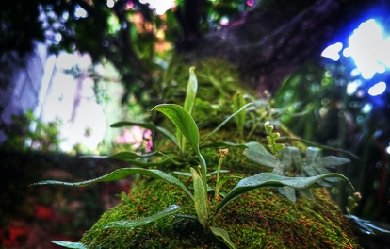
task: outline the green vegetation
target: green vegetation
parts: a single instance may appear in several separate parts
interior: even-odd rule
[[[250,248],[257,243],[256,247],[279,248],[283,246],[290,248],[308,247],[335,248],[357,248],[355,242],[347,234],[349,230],[339,211],[332,203],[324,190],[317,190],[312,193],[309,188],[317,187],[325,182],[340,179],[347,182],[353,191],[353,187],[344,175],[327,172],[323,167],[342,164],[349,160],[340,158],[317,158],[318,152],[307,153],[306,161],[302,164],[299,148],[285,146],[276,142],[280,135],[272,132],[273,127],[266,122],[267,143],[272,155],[260,142],[235,143],[226,141],[216,134],[229,120],[235,118],[239,136],[243,136],[243,126],[246,116],[239,114],[255,104],[237,100],[240,94],[236,95],[235,111],[209,133],[202,136],[196,123],[191,115],[196,99],[197,89],[197,79],[191,67],[184,107],[174,104],[163,104],[155,106],[152,110],[163,113],[173,124],[176,129],[176,136],[166,129],[149,124],[123,122],[115,125],[140,125],[161,133],[166,136],[177,149],[170,151],[163,147],[148,155],[139,155],[129,152],[120,153],[111,157],[124,159],[136,165],[146,167],[165,166],[166,170],[172,165],[180,169],[176,177],[157,169],[137,168],[123,168],[94,179],[74,183],[49,180],[36,183],[31,185],[57,184],[69,186],[82,187],[96,182],[113,181],[135,174],[155,178],[155,180],[139,179],[135,187],[128,196],[122,194],[122,204],[107,212],[97,224],[86,234],[81,243],[57,241],[55,243],[72,248],[126,248],[130,247],[145,248],[161,248],[169,245],[169,248],[202,248],[207,247]],[[260,171],[250,165],[240,166],[247,171],[239,170],[238,165],[248,164],[246,159],[236,152],[228,156],[236,159],[231,161],[227,159],[227,151],[220,152],[218,163],[213,163],[215,149],[221,146],[231,147],[232,151],[246,149],[244,154],[261,165],[275,168],[272,172]],[[142,159],[153,156],[161,158],[147,163]],[[295,190],[299,190],[301,195],[311,200],[306,200],[296,197]],[[311,241],[306,238],[308,232],[314,232]],[[273,191],[276,187],[287,199]],[[278,158],[278,154],[283,151],[282,162]],[[215,143],[208,142],[212,137],[217,138]],[[221,170],[222,161],[226,162],[222,165],[229,170]],[[274,218],[285,214],[284,219]],[[210,168],[218,168],[210,174]],[[185,147],[187,142],[192,150]],[[236,183],[235,178],[241,179]]]

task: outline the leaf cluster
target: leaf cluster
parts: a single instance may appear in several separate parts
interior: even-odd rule
[[[261,144],[254,142],[243,144],[237,144],[230,142],[221,142],[205,144],[209,138],[217,132],[219,128],[235,117],[240,117],[240,113],[253,103],[245,104],[241,101],[236,107],[236,111],[228,117],[201,141],[199,129],[190,113],[196,98],[197,84],[194,72],[191,67],[186,103],[184,107],[173,104],[163,104],[155,106],[152,110],[160,112],[170,119],[177,131],[175,136],[164,128],[149,124],[129,123],[118,123],[113,126],[135,124],[149,128],[154,131],[159,132],[172,141],[179,149],[179,153],[172,156],[160,151],[147,155],[139,155],[129,152],[120,153],[110,157],[120,158],[139,166],[148,167],[174,162],[184,166],[192,159],[196,160],[197,167],[190,167],[190,172],[181,172],[177,174],[186,175],[192,178],[192,191],[176,177],[157,169],[137,168],[123,168],[94,179],[74,183],[49,180],[31,184],[39,185],[53,184],[78,187],[83,187],[98,182],[115,181],[133,174],[139,174],[162,179],[182,189],[190,198],[193,202],[193,206],[187,206],[173,205],[151,216],[129,221],[120,221],[107,224],[104,228],[131,228],[153,222],[189,209],[195,209],[197,216],[196,218],[206,231],[210,232],[230,248],[237,248],[227,232],[221,227],[213,226],[218,213],[222,210],[231,202],[243,194],[264,187],[272,187],[292,191],[298,190],[305,191],[310,187],[317,186],[320,180],[331,177],[345,180],[353,190],[353,188],[348,179],[344,175],[328,173],[308,176],[293,177],[284,175],[285,169],[295,168],[297,172],[301,169],[300,156],[298,161],[295,151],[288,147],[283,150],[283,157],[282,161],[272,156]],[[201,152],[202,145],[210,147],[233,146],[246,148],[244,155],[264,165],[275,168],[273,172],[257,174],[243,178],[237,183],[235,187],[226,193],[220,202],[220,195],[216,194],[215,197],[218,202],[215,212],[211,212],[210,203],[207,192],[214,191],[207,183],[210,175],[216,173],[219,180],[219,174],[224,172],[220,169],[222,160],[220,160],[217,172],[208,173],[207,164]],[[270,138],[276,153],[280,150],[270,127],[268,125]],[[151,162],[146,162],[141,160],[149,156],[160,156],[162,160]],[[76,246],[70,248],[83,248],[81,243],[70,244],[56,241],[57,244],[68,246]],[[312,158],[307,166],[308,172],[312,173],[312,164],[319,164]],[[217,192],[224,181],[220,180],[215,188]],[[228,151],[222,151],[220,155],[221,159],[226,157]],[[185,146],[188,141],[193,154],[187,150]],[[320,165],[326,166],[330,163],[326,161]],[[230,175],[224,179],[235,176]],[[330,160],[333,164],[335,160]]]
[[[338,166],[348,163],[350,159],[330,156],[321,158],[318,157],[319,153],[318,149],[314,147],[308,147],[306,151],[306,156],[305,160],[301,158],[301,154],[299,149],[291,146],[283,147],[282,154],[282,159],[277,158],[265,150],[257,151],[249,148],[244,151],[244,155],[254,161],[264,166],[273,168],[272,174],[283,176],[288,176],[299,182],[298,178],[305,177],[314,177],[319,175],[323,176],[316,181],[317,186],[330,187],[332,182],[338,181],[339,177],[333,177],[333,174],[327,168]],[[278,188],[279,192],[285,196],[290,200],[294,202],[296,201],[296,193],[294,189],[288,186]],[[313,199],[312,193],[306,189],[299,189],[300,195]]]

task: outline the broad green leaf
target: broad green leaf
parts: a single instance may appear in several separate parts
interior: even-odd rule
[[[171,205],[171,206],[151,216],[138,219],[139,220],[125,221],[111,222],[104,226],[104,228],[129,228],[147,224],[151,223],[157,220],[174,214],[182,210],[184,208],[183,207],[176,205]]]
[[[273,168],[283,167],[279,159],[274,158],[273,156],[268,153],[266,153],[255,151],[251,149],[247,149],[244,151],[244,155],[250,159],[264,166],[270,167]]]
[[[189,77],[187,85],[186,97],[184,105],[184,107],[191,115],[195,101],[198,88],[198,83],[197,78],[194,71],[195,69],[195,67],[190,67],[189,72]]]
[[[198,89],[198,84],[196,76],[194,72],[195,68],[196,67],[190,67],[189,72],[189,77],[187,85],[186,97],[184,105],[184,108],[191,114],[195,103],[197,91]],[[176,138],[179,143],[181,151],[185,151],[186,141],[186,137],[183,136],[181,130],[177,128],[176,133]]]
[[[179,146],[175,136],[166,129],[162,127],[151,124],[146,123],[132,122],[122,121],[124,122],[120,122],[110,125],[110,127],[114,127],[131,126],[139,126],[150,130],[154,132],[158,132],[170,139],[173,142],[178,146]]]
[[[243,133],[246,115],[246,110],[244,109],[240,110],[235,117],[236,125],[240,135],[243,136]],[[242,94],[243,93],[237,92],[236,93],[233,98],[233,111],[236,112],[246,104],[246,102]]]
[[[349,182],[348,178],[343,175],[334,173],[335,174],[324,174],[315,176],[305,177],[288,177],[275,174],[271,173],[261,173],[247,177],[239,181],[233,190],[230,191],[220,203],[218,206],[217,211],[224,207],[231,201],[238,197],[240,195],[247,192],[264,187],[282,187],[287,186],[297,190],[306,189],[315,184],[321,179],[329,177],[336,177],[347,182],[350,187],[354,191],[353,185]]]
[[[80,242],[76,242],[60,241],[52,241],[52,243],[68,248],[79,249],[88,249],[88,247],[82,243]]]
[[[235,244],[231,241],[230,237],[226,230],[223,229],[219,227],[210,226],[210,229],[211,231],[214,235],[217,238],[221,241],[225,243],[230,249],[235,249],[237,248]]]
[[[248,103],[239,109],[231,115],[228,117],[222,122],[211,132],[202,140],[201,144],[203,144],[205,142],[213,135],[224,125],[234,117],[240,112],[245,109],[253,105],[253,103]]]
[[[249,148],[247,149],[250,149],[256,151],[260,153],[268,155],[272,157],[274,156],[270,153],[269,152],[264,145],[256,141],[251,141],[244,144]]]
[[[196,211],[200,222],[203,226],[205,229],[207,226],[208,213],[207,206],[208,208],[207,201],[207,195],[202,179],[196,171],[192,168],[190,168],[191,173],[193,177],[194,195],[194,202]]]
[[[202,174],[206,175],[207,170],[205,161],[200,151],[199,146],[199,130],[195,122],[192,117],[187,110],[182,107],[178,105],[172,104],[163,104],[155,106],[152,110],[161,112],[167,116],[172,122],[183,134],[189,142],[192,147],[197,155],[200,161],[202,168]]]
[[[122,179],[130,175],[135,174],[147,175],[148,176],[163,179],[179,187],[183,190],[189,195],[192,200],[193,198],[191,193],[181,181],[175,177],[171,175],[158,170],[153,169],[133,168],[122,168],[114,171],[108,174],[89,180],[78,182],[65,182],[53,180],[46,180],[31,184],[28,186],[45,185],[60,185],[76,187],[82,187],[87,186],[93,183],[102,182],[114,181]]]

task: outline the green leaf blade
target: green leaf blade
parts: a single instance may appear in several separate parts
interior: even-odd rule
[[[235,118],[236,126],[242,138],[243,135],[244,125],[245,125],[246,111],[245,109],[241,109],[239,112],[238,110],[244,106],[245,106],[246,103],[242,93],[238,92],[234,95],[233,100],[233,111],[236,112],[238,111],[237,115],[233,118]]]
[[[199,130],[195,122],[189,112],[184,108],[178,105],[172,104],[161,104],[156,106],[152,110],[161,112],[167,116],[172,122],[181,132],[186,138],[189,142],[192,147],[199,158],[200,162],[202,166],[204,175],[207,172],[206,167],[206,163],[200,151],[199,146]]]
[[[202,179],[198,173],[192,168],[190,168],[191,173],[193,177],[194,194],[194,198],[195,208],[198,215],[198,218],[200,222],[203,226],[205,229],[207,226],[208,214],[207,195]]]
[[[281,167],[281,162],[268,153],[258,152],[260,151],[255,151],[251,149],[247,149],[244,151],[244,155],[248,158],[264,166],[265,166],[273,168]]]
[[[82,243],[80,242],[76,242],[60,241],[52,241],[52,243],[68,248],[79,249],[88,249],[88,247]]]
[[[225,243],[230,249],[237,249],[236,245],[231,240],[229,235],[226,230],[223,229],[219,227],[210,226],[210,229],[214,236],[218,239]]]
[[[75,187],[84,187],[94,183],[101,182],[116,181],[124,178],[130,175],[135,174],[139,174],[157,178],[163,179],[177,186],[183,190],[189,195],[192,200],[193,198],[192,194],[180,180],[175,177],[171,175],[158,170],[153,169],[133,168],[121,168],[110,173],[96,178],[84,181],[78,182],[65,182],[53,180],[49,180],[37,182],[28,186],[47,185],[59,185]]]
[[[340,179],[345,181],[351,188],[354,191],[353,185],[349,182],[348,178],[343,175],[334,173],[330,174],[324,174],[315,176],[305,177],[288,177],[270,173],[261,173],[247,177],[239,181],[233,190],[231,190],[219,204],[217,210],[217,211],[224,207],[231,201],[238,197],[240,195],[247,192],[264,187],[282,187],[287,186],[297,190],[306,189],[315,184],[321,179],[329,177],[336,177]]]
[[[104,226],[104,228],[130,228],[142,225],[148,224],[160,219],[174,214],[182,210],[184,208],[183,207],[176,205],[171,205],[171,206],[151,216],[138,219],[139,220],[125,221],[111,222]]]

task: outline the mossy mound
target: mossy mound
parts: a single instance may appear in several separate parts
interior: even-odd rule
[[[300,197],[296,203],[292,203],[274,189],[266,188],[247,193],[239,197],[219,212],[212,224],[226,230],[238,248],[360,248],[340,210],[332,201],[326,189],[320,189],[312,190],[315,197],[315,201]],[[193,208],[193,204],[183,191],[165,181],[148,178],[142,178],[129,194],[128,199],[116,207],[107,211],[102,217],[82,238],[82,242],[91,248],[228,248],[225,244],[217,240],[211,233],[205,232],[202,226],[195,220],[171,216],[150,224],[130,229],[120,228],[112,228],[104,229],[105,225],[111,222],[125,220],[132,220],[152,215],[172,205],[181,205]],[[228,157],[222,168],[236,172],[242,168],[261,170],[257,165],[239,156],[243,151],[239,149],[230,149]],[[234,187],[238,179],[230,179],[221,191],[226,191]],[[211,207],[209,212],[214,214],[216,202],[213,198],[213,192],[210,192]],[[217,158],[212,149],[205,151],[206,159]],[[191,178],[181,177],[187,186],[192,186]],[[207,184],[214,186],[215,180],[212,176]],[[196,215],[195,211],[185,214]],[[210,166],[214,160],[208,160]],[[240,163],[242,167],[234,167]]]

